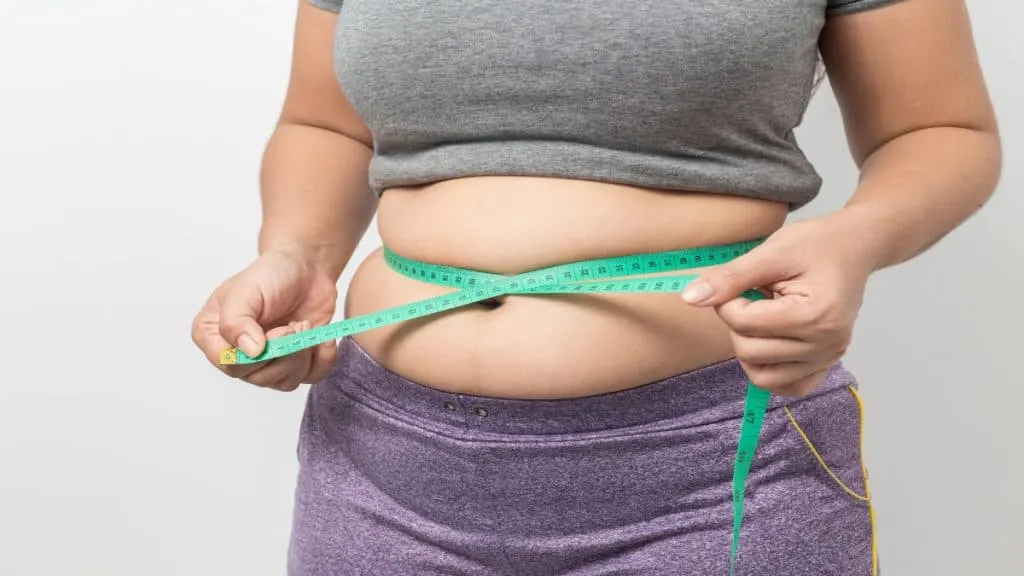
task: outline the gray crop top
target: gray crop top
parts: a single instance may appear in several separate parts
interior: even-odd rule
[[[653,188],[725,193],[786,202],[793,211],[815,198],[822,181],[799,147],[793,132],[805,112],[815,79],[819,33],[827,17],[883,6],[899,0],[592,0],[577,3],[530,0],[306,0],[319,7],[340,13],[334,48],[335,69],[343,90],[374,136],[374,153],[369,169],[371,187],[379,194],[389,187],[414,185],[470,175],[534,175],[596,180]]]

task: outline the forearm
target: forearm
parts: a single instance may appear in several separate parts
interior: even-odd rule
[[[263,218],[259,236],[259,253],[277,249],[299,250],[311,257],[316,265],[334,278],[339,277],[369,225],[377,207],[377,199],[368,186],[366,173],[372,151],[364,143],[329,130],[300,124],[283,123],[278,126],[267,145],[261,169],[261,194]]]
[[[941,127],[915,131],[895,139],[880,147],[864,162],[857,190],[841,213],[844,220],[855,224],[849,228],[854,236],[853,241],[863,247],[873,271],[905,262],[925,251],[961,224],[985,204],[994,191],[1001,171],[1001,149],[997,132],[951,127]]]

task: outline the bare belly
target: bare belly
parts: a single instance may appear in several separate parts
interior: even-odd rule
[[[690,307],[676,294],[590,294],[546,296],[506,296],[496,305],[481,304],[356,335],[355,340],[385,367],[420,384],[452,392],[511,398],[567,398],[623,390],[733,357],[729,333],[712,310]],[[401,255],[422,261],[508,274],[576,260],[718,244],[767,236],[783,224],[788,211],[784,204],[731,196],[658,191],[587,181],[509,177],[455,179],[415,189],[390,188],[382,195],[377,220],[382,243]],[[378,248],[357,267],[345,299],[345,316],[358,315],[452,291],[402,276],[388,268]]]

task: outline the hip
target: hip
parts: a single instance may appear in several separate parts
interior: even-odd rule
[[[728,574],[729,535],[732,524],[731,480],[736,438],[743,415],[744,373],[735,360],[728,360],[627,390],[583,398],[538,401],[473,396],[428,388],[386,369],[349,338],[340,343],[338,364],[325,382],[311,389],[299,439],[300,474],[292,548],[293,565],[312,565],[334,556],[353,568],[380,550],[402,549],[412,556],[389,555],[381,573],[584,574],[634,570],[652,574]],[[747,485],[747,514],[738,574],[871,574],[871,524],[860,452],[860,414],[854,376],[838,363],[818,391],[804,398],[773,398]]]

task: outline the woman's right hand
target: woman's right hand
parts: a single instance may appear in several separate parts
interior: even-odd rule
[[[245,269],[229,278],[214,290],[192,322],[192,338],[210,362],[227,374],[255,385],[285,391],[293,391],[302,383],[316,383],[326,377],[336,357],[336,344],[332,341],[279,358],[260,363],[224,366],[219,363],[220,352],[226,348],[238,347],[249,356],[256,356],[263,352],[267,340],[329,323],[334,315],[337,298],[337,281],[315,266],[313,258],[298,250],[277,250],[265,252]]]

